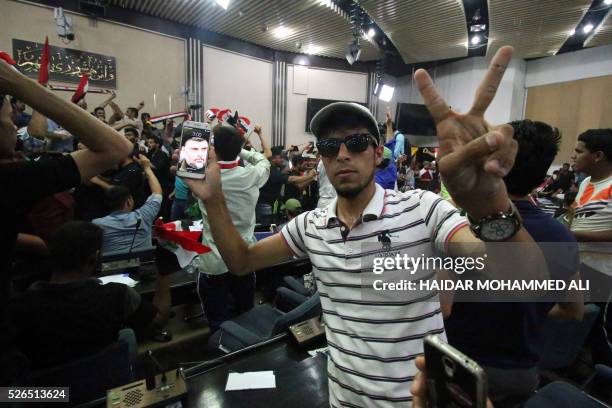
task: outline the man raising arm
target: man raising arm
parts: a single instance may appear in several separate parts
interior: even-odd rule
[[[326,335],[330,351],[328,366],[330,406],[375,406],[390,407],[413,400],[408,390],[416,372],[413,356],[422,353],[422,338],[429,334],[440,334],[445,331],[436,291],[426,291],[421,299],[398,299],[387,293],[363,290],[363,272],[371,267],[363,260],[371,253],[363,243],[375,247],[378,254],[386,242],[394,252],[411,257],[435,257],[436,251],[444,251],[448,243],[459,243],[454,251],[473,251],[472,246],[483,247],[470,231],[467,223],[453,206],[433,193],[419,190],[402,193],[383,189],[374,182],[375,169],[383,160],[383,144],[376,120],[366,108],[358,104],[338,102],[327,106],[316,114],[310,126],[318,140],[317,145],[327,174],[338,195],[327,207],[303,213],[289,222],[280,233],[248,247],[232,225],[222,194],[218,168],[212,156],[206,182],[188,181],[193,191],[204,203],[208,212],[213,237],[231,273],[242,274],[289,259],[293,255],[306,255],[311,260],[326,324]],[[480,227],[504,214],[506,218],[515,219],[502,178],[513,165],[516,149],[511,129],[505,128],[495,132],[484,120],[482,115],[493,98],[513,49],[504,46],[494,57],[469,114],[461,115],[451,112],[435,90],[428,74],[417,70],[416,79],[425,101],[437,124],[442,154],[440,168],[457,203],[467,210],[475,225]],[[519,271],[546,270],[539,249],[525,251]],[[500,237],[505,241],[533,243],[532,239],[518,221]],[[435,279],[432,271],[422,279]],[[482,233],[484,239],[496,238]]]
[[[88,148],[71,154],[78,168],[82,181],[88,180],[104,171],[117,163],[131,152],[132,148],[128,141],[115,131],[86,112],[76,105],[65,101],[50,91],[12,69],[6,62],[0,60],[0,91],[9,94],[16,96],[45,116],[51,118],[79,139]]]

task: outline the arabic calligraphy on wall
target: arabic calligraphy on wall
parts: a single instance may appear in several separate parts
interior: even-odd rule
[[[61,47],[49,46],[49,76],[51,81],[74,83],[79,83],[82,73],[88,72],[90,85],[106,88],[116,89],[116,61],[114,57]],[[21,40],[13,39],[13,57],[19,70],[26,75],[33,78],[37,78],[44,44]]]

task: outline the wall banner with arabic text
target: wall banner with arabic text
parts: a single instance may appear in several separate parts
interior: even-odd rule
[[[70,83],[79,83],[82,73],[88,72],[90,85],[105,88],[116,89],[116,57],[107,56],[73,49],[50,46],[49,54],[49,77],[51,81]],[[37,78],[44,44],[21,40],[13,39],[13,56],[18,70],[29,77]]]

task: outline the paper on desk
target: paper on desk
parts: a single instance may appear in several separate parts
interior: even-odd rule
[[[229,374],[226,387],[226,391],[250,389],[276,388],[274,371],[260,371],[258,372],[234,373]]]
[[[101,284],[106,284],[111,282],[124,284],[131,287],[134,287],[138,282],[131,278],[130,278],[128,274],[118,274],[114,275],[111,275],[97,278],[103,283]]]

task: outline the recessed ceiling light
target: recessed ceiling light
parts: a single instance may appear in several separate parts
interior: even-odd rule
[[[367,35],[369,38],[373,38],[376,34],[376,30],[372,27],[368,30]]]
[[[570,36],[573,36],[575,34],[575,30],[573,28],[569,33]]]
[[[229,6],[230,0],[215,0],[216,4],[220,5],[223,9],[227,10],[228,6]]]
[[[607,5],[612,5],[612,0],[604,0],[604,4]]]
[[[287,37],[293,34],[293,30],[287,27],[281,26],[277,27],[273,30],[273,35],[277,38],[282,39]]]
[[[590,33],[593,30],[594,26],[595,25],[588,23],[590,24],[586,24],[583,28],[583,32],[586,34]]]
[[[309,44],[305,50],[306,55],[307,54],[315,54],[320,52],[321,51],[321,47],[314,45],[311,44],[310,46]]]
[[[472,45],[476,45],[480,43],[481,39],[479,35],[476,35],[472,37],[471,42]]]

